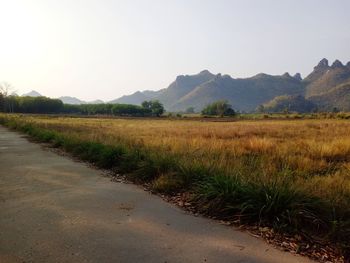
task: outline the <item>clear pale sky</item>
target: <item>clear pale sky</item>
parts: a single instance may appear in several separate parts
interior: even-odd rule
[[[350,60],[350,0],[344,0],[209,0],[5,0],[0,0],[0,81],[8,81],[20,95],[33,89],[46,96],[57,97],[64,95],[74,96],[86,100],[102,99],[109,100],[140,90],[156,90],[164,88],[180,74],[194,74],[204,69],[229,74],[233,77],[248,77],[261,72],[272,74],[294,73],[300,72],[304,78],[319,60],[326,56],[331,62],[337,58],[344,63]]]

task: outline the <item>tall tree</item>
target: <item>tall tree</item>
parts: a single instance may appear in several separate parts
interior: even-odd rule
[[[202,114],[205,115],[215,115],[223,117],[224,116],[231,116],[235,115],[235,112],[230,104],[228,104],[228,101],[224,100],[219,100],[208,105],[202,110]]]
[[[157,100],[154,100],[150,101],[146,101],[142,102],[142,107],[145,109],[150,110],[153,116],[157,116],[158,117],[162,115],[165,111],[163,104],[161,103]]]

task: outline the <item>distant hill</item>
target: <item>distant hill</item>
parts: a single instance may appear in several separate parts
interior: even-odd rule
[[[251,78],[241,79],[234,79],[227,75],[218,74],[212,79],[198,86],[189,93],[182,97],[172,108],[174,110],[180,110],[192,105],[197,110],[214,101],[224,99],[229,101],[233,108],[242,111],[253,111],[258,105],[268,101],[277,96],[284,95],[295,95],[304,94],[304,88],[300,80],[290,76],[288,73],[281,76],[273,76],[265,74],[259,74]]]
[[[34,90],[31,91],[22,95],[22,96],[26,97],[24,96],[33,97],[41,97],[42,95],[38,92]]]
[[[101,100],[95,100],[87,102],[89,104],[102,104],[105,102]]]
[[[316,109],[318,109],[317,108],[316,104],[311,101],[300,95],[295,96],[287,95],[282,95],[284,96],[280,96],[276,97],[272,100],[267,103],[263,104],[263,108],[257,107],[261,110],[265,112],[282,112],[286,111],[291,112],[299,112],[301,113],[310,112]]]
[[[59,99],[65,104],[71,104],[75,105],[86,104],[100,104],[105,103],[101,100],[96,100],[88,102],[84,101],[81,100],[75,97],[65,96],[63,96],[58,98]]]
[[[105,103],[101,100],[96,100],[88,102],[81,100],[75,97],[65,96],[63,96],[58,98],[59,99],[64,103],[67,104],[73,104],[77,105],[82,104],[100,104]],[[21,96],[38,97],[45,96],[34,90],[31,90],[33,91],[24,94]]]
[[[305,93],[304,86],[301,81],[300,74],[293,77],[287,73],[281,76],[273,76],[265,74],[259,74],[251,78],[241,79],[235,79],[228,75],[212,74],[207,69],[197,74],[193,75],[178,76],[167,88],[155,93],[151,93],[152,99],[156,99],[162,102],[168,111],[179,111],[184,110],[189,107],[194,107],[198,112],[208,104],[217,100],[224,99],[228,100],[231,105],[236,109],[246,111],[252,111],[259,105],[272,99],[277,96],[288,94],[289,95],[297,95]],[[151,98],[141,91],[128,96],[124,96],[119,99],[111,102],[126,103],[135,103],[139,104],[143,101]]]
[[[334,87],[346,82],[350,81],[350,64],[344,65],[338,60],[334,61],[334,63],[329,67],[327,58],[320,61],[320,62],[308,76],[303,81],[306,86],[306,97],[321,95],[323,93],[327,92]]]
[[[159,91],[150,91],[136,92],[130,95],[123,96],[120,98],[110,101],[110,103],[119,103],[136,104],[140,105],[143,101],[148,100],[156,99],[162,102],[165,106],[168,109],[172,108],[177,101],[178,100],[193,90],[197,86],[201,84],[206,82],[215,77],[215,75],[211,73],[207,70],[202,70],[199,74],[193,75],[181,75],[176,78],[167,88]]]
[[[84,104],[85,102],[77,98],[68,96],[64,96],[57,98],[60,99],[63,103],[68,104],[76,104],[74,105]]]
[[[171,83],[168,87],[161,92],[157,98],[159,100],[164,104],[166,108],[173,110],[184,110],[188,104],[184,106],[185,108],[179,107],[177,105],[180,100],[185,96],[189,94],[197,87],[215,78],[215,75],[211,73],[207,70],[204,70],[199,73],[195,75],[181,75],[176,77],[175,81]],[[195,107],[197,105],[190,105]]]
[[[350,82],[346,82],[348,83],[341,84],[320,95],[312,96],[308,98],[311,101],[318,106],[320,110],[329,111],[333,111],[331,110],[336,109],[340,111],[345,111],[349,112],[350,110]]]
[[[329,105],[338,105],[345,109],[349,103],[346,96],[342,99],[338,97],[347,93],[347,88],[332,89],[344,83],[350,82],[350,62],[344,65],[337,59],[330,67],[327,59],[322,59],[309,75],[304,80],[298,72],[292,77],[289,73],[275,76],[262,73],[249,78],[233,78],[228,75],[214,74],[206,70],[194,75],[179,75],[167,88],[157,91],[137,92],[133,94],[111,101],[113,103],[121,103],[140,104],[145,100],[156,99],[163,103],[167,111],[182,111],[190,107],[194,107],[196,111],[199,111],[208,104],[218,100],[228,100],[235,110],[245,111],[250,112],[255,110],[258,106],[263,104],[270,105],[274,103],[285,105],[289,103],[293,106],[293,110],[303,112],[315,106],[320,109],[325,109],[326,101],[329,101]]]
[[[142,102],[146,100],[149,100],[151,97],[143,93],[143,92],[138,91],[133,94],[129,95],[126,95],[114,100],[110,101],[109,102],[109,103],[116,104],[118,103],[123,104],[130,104],[141,105]]]

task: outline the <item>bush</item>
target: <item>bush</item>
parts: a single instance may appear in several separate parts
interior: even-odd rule
[[[158,117],[162,115],[165,111],[163,104],[161,103],[157,100],[152,100],[150,101],[146,101],[142,102],[142,108],[146,109],[146,110],[150,111],[153,116],[157,116]]]
[[[202,115],[209,115],[222,116],[220,117],[227,116],[233,116],[235,115],[235,111],[233,110],[231,104],[230,106],[226,100],[220,100],[206,106],[202,111]]]

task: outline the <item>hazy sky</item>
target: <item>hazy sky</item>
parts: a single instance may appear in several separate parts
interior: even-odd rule
[[[6,81],[12,84],[19,94],[35,89],[44,95],[54,97],[69,95],[88,100],[98,99],[110,100],[135,91],[148,89],[155,90],[164,88],[180,74],[194,74],[204,69],[229,74],[233,77],[248,77],[261,72],[276,74],[301,72],[303,76],[309,73],[317,62],[324,57],[332,61],[337,58],[344,62],[350,61],[350,0],[344,0],[209,0],[52,0],[0,0],[0,81]]]

